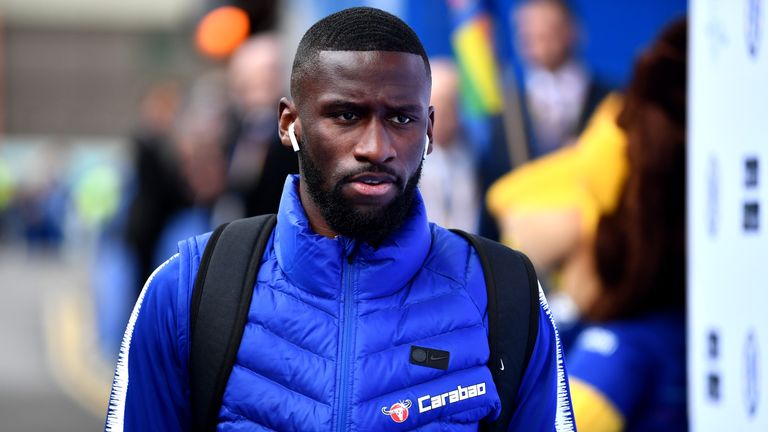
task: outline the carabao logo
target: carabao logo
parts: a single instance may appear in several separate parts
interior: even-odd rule
[[[409,413],[409,409],[412,405],[412,403],[409,399],[404,401],[401,401],[394,404],[388,409],[386,407],[382,407],[382,413],[391,417],[392,420],[397,423],[401,423],[408,419]]]

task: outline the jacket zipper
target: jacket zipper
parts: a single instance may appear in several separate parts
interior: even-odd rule
[[[356,310],[356,306],[354,301],[353,278],[352,270],[353,272],[352,260],[344,256],[343,261],[344,282],[342,287],[344,299],[344,310],[342,318],[343,322],[343,329],[341,341],[341,356],[339,388],[339,399],[337,415],[337,431],[341,432],[345,432],[348,416],[349,393],[350,379],[349,373],[353,348],[353,339]]]

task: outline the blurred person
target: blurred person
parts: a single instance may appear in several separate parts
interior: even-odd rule
[[[171,137],[181,101],[181,84],[173,80],[155,82],[148,88],[141,100],[138,126],[132,137],[135,155],[134,170],[126,220],[123,229],[123,240],[129,249],[135,256],[139,281],[131,283],[134,287],[139,286],[151,273],[155,266],[153,258],[161,231],[171,216],[187,205],[188,201],[183,191],[183,183],[177,167],[178,161]]]
[[[547,276],[550,290],[550,304],[554,312],[566,352],[580,329],[581,312],[591,305],[597,293],[598,280],[592,268],[594,262],[592,249],[598,221],[601,215],[615,210],[627,174],[626,147],[626,133],[617,125],[616,119],[623,106],[623,96],[613,93],[601,103],[575,145],[564,148],[525,164],[499,179],[488,191],[487,206],[500,225],[502,242],[525,252],[531,259],[539,272]]]
[[[283,77],[282,48],[277,35],[270,33],[256,34],[244,42],[232,55],[228,68],[228,89],[231,106],[229,129],[225,137],[229,156],[228,189],[230,193],[221,203],[222,219],[227,220],[243,217],[277,212],[284,180],[287,175],[299,172],[295,155],[281,144],[275,124],[277,119],[275,108],[285,87]]]
[[[177,242],[182,239],[205,232],[223,221],[217,219],[216,207],[227,189],[227,160],[224,143],[227,124],[226,110],[227,105],[225,76],[215,71],[198,78],[193,85],[175,124],[172,137],[172,146],[178,162],[178,168],[182,181],[182,194],[187,204],[170,215],[160,232],[153,254],[153,263],[155,267],[159,265],[177,249]]]
[[[282,145],[294,147],[300,162],[300,176],[288,176],[274,228],[262,255],[250,298],[241,304],[249,320],[235,346],[238,352],[233,369],[204,371],[224,375],[223,399],[213,401],[214,427],[220,430],[384,430],[401,425],[408,428],[477,430],[481,421],[494,421],[502,407],[491,369],[505,371],[504,362],[490,364],[486,314],[489,301],[477,252],[460,236],[428,222],[417,186],[423,161],[431,146],[435,110],[430,105],[430,63],[416,34],[398,18],[374,8],[350,8],[324,18],[309,29],[300,42],[291,74],[291,98],[280,99],[278,123]],[[106,430],[189,430],[193,426],[190,380],[196,362],[189,357],[200,333],[192,332],[193,286],[198,270],[204,274],[211,268],[199,262],[211,234],[181,242],[177,253],[154,272],[142,292],[127,327],[111,395]],[[527,364],[505,366],[520,373],[520,384],[503,430],[573,430],[566,374],[555,329],[544,296],[536,287],[534,274],[528,273],[525,282],[539,293],[529,299],[537,333],[516,334],[531,351]],[[443,347],[446,351],[433,350],[430,360],[446,362],[428,367],[410,361],[415,344]],[[244,248],[250,239],[237,237],[230,245]],[[216,326],[205,330],[218,335]]]
[[[80,179],[75,195],[82,213],[89,214],[94,221],[110,216],[100,224],[90,271],[90,283],[93,293],[95,313],[98,324],[99,345],[105,358],[114,359],[118,354],[121,335],[130,312],[130,306],[139,295],[139,287],[155,267],[154,256],[161,233],[171,216],[188,204],[177,167],[178,162],[171,137],[181,98],[181,83],[172,79],[154,81],[146,88],[140,99],[137,125],[131,135],[133,159],[125,179],[121,175],[103,167],[92,171]],[[103,198],[104,194],[112,194],[107,200]]]
[[[274,106],[275,100],[279,100],[285,84],[282,75],[282,49],[278,35],[271,33],[263,33],[252,36],[241,44],[233,54],[229,61],[228,72],[228,87],[229,95],[239,115],[244,118],[251,118],[258,120],[263,117],[274,116]]]
[[[513,13],[513,20],[516,31],[516,45],[523,60],[522,93],[531,128],[529,148],[530,155],[535,158],[573,142],[585,125],[587,120],[599,102],[607,93],[607,89],[593,78],[585,66],[576,56],[577,30],[574,18],[566,3],[562,0],[525,0]]]
[[[636,64],[624,107],[618,120],[628,137],[627,154],[629,174],[615,212],[601,216],[594,246],[595,269],[600,281],[599,295],[585,312],[591,324],[582,333],[568,356],[577,422],[581,431],[662,431],[687,429],[686,394],[685,293],[686,289],[685,232],[687,25],[681,20],[669,26]]]
[[[608,87],[595,79],[577,56],[578,30],[574,16],[564,0],[523,0],[511,13],[512,27],[515,31],[515,46],[522,61],[521,70],[513,66],[507,68],[505,82],[505,106],[503,115],[492,119],[490,145],[480,159],[481,186],[483,194],[487,193],[491,185],[514,168],[575,142],[600,102],[609,92]],[[480,224],[480,233],[491,238],[500,239],[499,227],[487,208],[483,207]]]
[[[459,73],[456,65],[450,59],[434,59],[430,61],[432,76],[431,104],[435,107],[434,146],[428,161],[425,165],[419,186],[430,220],[444,227],[455,228],[470,232],[477,232],[480,207],[477,173],[474,155],[460,124],[459,101]]]
[[[625,99],[613,94],[601,104],[577,144],[522,166],[497,182],[489,192],[487,203],[502,225],[505,242],[527,252],[540,269],[559,268],[560,296],[552,295],[553,312],[561,323],[582,323],[564,336],[578,430],[686,430],[685,404],[684,245],[686,26],[679,22],[667,29],[639,61]]]
[[[64,238],[64,216],[68,209],[71,191],[69,185],[63,180],[62,169],[60,162],[63,158],[63,152],[59,146],[40,146],[32,152],[20,175],[10,210],[10,217],[13,228],[23,239],[31,251],[58,251]]]
[[[220,89],[222,80],[213,75],[204,75],[197,79],[183,98],[181,83],[172,80],[153,83],[143,96],[138,126],[133,135],[135,156],[133,178],[129,180],[125,196],[116,215],[104,228],[99,237],[91,271],[91,284],[93,288],[100,343],[105,358],[116,359],[122,334],[133,304],[140,293],[140,287],[154,268],[175,250],[178,239],[210,230],[211,208],[223,188],[223,152],[221,148],[224,98]],[[102,175],[91,176],[90,189],[104,190]],[[100,198],[96,195],[90,194],[89,202]]]

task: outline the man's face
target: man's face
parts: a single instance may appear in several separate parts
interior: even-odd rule
[[[283,85],[281,65],[281,47],[276,37],[271,35],[255,36],[239,47],[230,60],[228,71],[228,78],[230,97],[235,106],[241,114],[246,116],[266,110],[272,119],[274,115],[274,104],[280,98]]]
[[[301,82],[296,104],[299,117],[296,126],[301,146],[299,154],[302,178],[300,189],[303,204],[313,226],[324,224],[334,233],[362,239],[375,243],[398,227],[407,216],[411,208],[419,175],[427,134],[431,134],[433,112],[429,104],[430,87],[422,58],[415,54],[375,51],[322,51],[319,56],[315,73]]]
[[[515,14],[515,23],[517,30],[517,44],[527,62],[544,69],[555,70],[568,60],[574,41],[573,28],[568,16],[558,5],[546,3],[530,3],[521,7]]]

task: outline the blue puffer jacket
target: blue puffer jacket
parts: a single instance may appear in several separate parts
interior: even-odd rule
[[[482,270],[474,250],[461,238],[428,222],[421,201],[405,224],[377,249],[344,237],[329,239],[311,231],[297,195],[298,177],[290,177],[286,183],[276,227],[262,259],[247,324],[219,415],[219,431],[376,431],[385,430],[472,431],[483,417],[496,418],[501,406],[486,362],[489,354],[485,313],[486,301]],[[127,328],[113,386],[106,430],[163,431],[187,430],[189,425],[189,310],[191,290],[208,234],[180,243],[179,253],[158,269],[143,290]],[[532,359],[521,384],[517,409],[509,430],[572,430],[572,415],[557,337],[542,295],[540,329]],[[410,363],[410,349],[414,345],[449,351],[448,370],[435,369]]]

